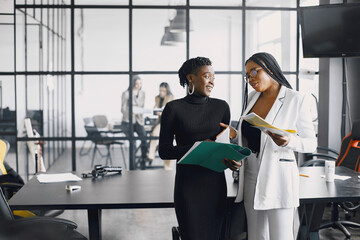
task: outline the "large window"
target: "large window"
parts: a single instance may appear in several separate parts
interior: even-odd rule
[[[303,59],[301,53],[301,44],[297,19],[298,1],[286,1],[282,0],[262,1],[229,0],[223,1],[188,0],[168,1],[120,0],[93,1],[78,0],[16,1],[15,8],[9,1],[0,1],[0,14],[0,103],[1,113],[9,111],[13,125],[6,138],[11,139],[15,156],[12,164],[18,168],[23,175],[33,173],[30,153],[27,147],[28,140],[23,120],[30,117],[34,129],[40,134],[40,140],[44,141],[43,154],[47,168],[75,170],[84,172],[90,170],[92,162],[105,164],[106,160],[95,149],[96,144],[105,157],[110,150],[112,165],[126,165],[130,169],[143,169],[139,157],[141,144],[158,138],[150,134],[156,118],[152,110],[162,82],[168,83],[175,99],[184,97],[187,91],[179,85],[177,71],[186,59],[198,56],[206,56],[212,60],[216,75],[215,87],[211,97],[227,100],[231,109],[231,119],[237,121],[241,115],[242,102],[244,63],[254,52],[264,51],[272,53],[278,61],[293,88],[313,94],[315,103],[318,95],[318,61]],[[146,136],[131,131],[128,135],[120,131],[123,118],[122,106],[122,93],[133,88],[131,80],[136,74],[141,78],[145,99],[143,117],[145,121]],[[99,130],[92,118],[98,115],[106,116],[106,124]],[[135,122],[134,114],[138,111],[131,103],[127,105],[130,121]],[[112,145],[109,149],[100,142],[117,141],[119,145]],[[90,131],[95,128],[101,132],[95,136]],[[311,1],[301,1],[302,6],[309,6]],[[314,118],[316,121],[316,107],[314,107]],[[5,119],[1,118],[0,123],[4,125]],[[163,163],[159,161],[154,165]]]

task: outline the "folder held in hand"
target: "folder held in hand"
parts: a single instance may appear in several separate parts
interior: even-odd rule
[[[239,161],[250,155],[251,152],[250,149],[239,146],[234,144],[230,144],[214,142],[209,142],[204,141],[200,142],[195,142],[188,152],[179,160],[178,164],[189,164],[198,165],[209,169],[218,172],[224,171],[227,167],[224,165],[223,161],[226,157],[231,160]]]

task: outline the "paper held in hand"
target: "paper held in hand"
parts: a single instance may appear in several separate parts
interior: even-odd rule
[[[282,129],[280,129],[272,125],[267,122],[262,118],[256,114],[255,113],[251,113],[247,115],[242,117],[243,119],[244,120],[251,124],[255,127],[259,129],[264,132],[269,131],[276,134],[283,136],[288,136],[296,133],[296,130]]]
[[[233,144],[228,144],[224,143],[201,141],[203,142],[195,142],[188,152],[179,160],[178,164],[189,164],[198,165],[209,169],[218,172],[222,172],[227,168],[223,161],[226,157],[231,160],[239,161],[250,155],[251,152],[250,149],[246,148]]]

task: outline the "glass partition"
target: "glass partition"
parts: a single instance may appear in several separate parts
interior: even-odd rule
[[[75,118],[76,126],[76,136],[87,136],[84,126],[89,124],[86,119],[91,119],[96,115],[105,115],[109,124],[116,125],[121,125],[122,115],[121,109],[122,93],[129,88],[129,75],[77,75],[75,79],[75,108],[76,114]]]
[[[214,0],[210,1],[206,0],[190,0],[190,5],[197,6],[241,6],[242,4],[242,0]]]
[[[134,9],[133,14],[133,70],[138,71],[177,71],[186,59],[186,49],[185,40],[186,36],[185,32],[171,33],[169,29],[170,25],[170,20],[174,19],[177,14],[185,14],[185,10],[179,10],[169,9],[165,10],[161,9]],[[179,24],[185,27],[185,19],[184,17],[179,20]],[[168,35],[171,35],[169,41],[166,41]]]
[[[257,52],[269,52],[276,58],[283,71],[296,71],[296,63],[297,59],[296,52],[296,11],[268,11],[248,10],[246,14],[246,27],[247,31],[246,38],[246,59]]]
[[[75,14],[75,71],[127,71],[129,67],[129,11],[124,9],[76,9]]]
[[[296,0],[246,0],[246,6],[259,7],[292,7],[292,8],[296,7]],[[302,2],[301,0],[300,2]]]
[[[203,56],[208,57],[213,61],[213,65],[216,71],[240,71],[242,68],[242,11],[238,10],[191,10],[190,14],[190,18],[194,25],[193,29],[190,33],[190,57]]]
[[[0,43],[0,72],[10,72],[14,71],[14,33],[13,35],[14,30],[14,26],[6,24],[8,23],[0,20],[0,30],[1,34]]]
[[[186,90],[180,86],[177,71],[186,59],[201,56],[210,57],[216,74],[215,87],[211,96],[227,101],[231,110],[231,120],[238,121],[242,109],[244,61],[254,53],[264,51],[272,53],[277,60],[293,88],[317,95],[318,78],[309,79],[302,71],[318,72],[318,62],[297,56],[297,12],[300,6],[311,5],[310,1],[300,2],[298,7],[297,1],[231,0],[220,1],[188,0],[171,1],[119,0],[92,1],[74,0],[75,6],[71,6],[71,0],[28,1],[16,0],[16,4],[29,4],[32,8],[23,8],[19,5],[10,6],[16,17],[16,30],[14,39],[14,26],[1,24],[12,19],[12,15],[0,16],[0,64],[1,99],[3,112],[7,107],[17,118],[19,170],[27,175],[28,159],[24,128],[24,119],[30,116],[34,128],[41,136],[46,138],[44,149],[46,166],[62,169],[89,171],[95,163],[105,164],[106,160],[97,151],[93,160],[95,142],[88,131],[94,124],[94,115],[106,116],[107,123],[98,139],[123,142],[112,145],[109,152],[106,145],[98,146],[102,154],[110,153],[114,164],[134,169],[141,169],[141,143],[145,142],[149,148],[153,126],[159,115],[154,114],[155,101],[161,83],[168,83],[174,98],[178,99],[186,96]],[[130,78],[136,75],[140,76],[145,97],[143,115],[145,136],[133,131],[127,135],[123,133],[122,122],[124,115],[140,110],[126,105],[125,111],[121,111],[123,103],[122,94],[129,89]],[[155,150],[156,161],[158,166],[162,164]],[[13,73],[14,65],[15,60],[17,73]],[[7,93],[16,92],[16,107],[15,96]],[[125,158],[122,153],[120,146],[124,148]],[[65,5],[51,7],[41,5]],[[0,5],[8,1],[0,0]]]

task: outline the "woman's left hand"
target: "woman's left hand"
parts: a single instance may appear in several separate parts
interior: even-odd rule
[[[287,146],[290,140],[290,137],[288,136],[283,136],[273,133],[272,133],[269,131],[267,131],[267,133],[278,146],[283,147]]]
[[[237,131],[232,127],[226,124],[222,123],[220,123],[220,126],[226,129],[224,129],[224,130],[217,135],[218,138],[219,134],[220,136],[222,132],[225,131],[228,126],[230,129],[230,139],[233,139],[237,137]]]
[[[237,162],[234,160],[230,160],[227,158],[226,157],[223,161],[223,162],[225,165],[227,167],[233,171],[237,171],[242,165],[242,161],[238,162]]]

